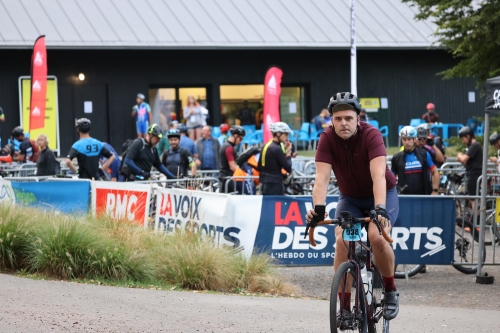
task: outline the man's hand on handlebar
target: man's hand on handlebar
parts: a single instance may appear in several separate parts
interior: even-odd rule
[[[382,228],[385,228],[391,226],[390,219],[389,215],[387,213],[385,208],[377,207],[375,210],[377,214],[377,220]]]

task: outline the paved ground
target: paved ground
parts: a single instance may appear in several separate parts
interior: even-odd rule
[[[206,294],[187,292],[164,291],[97,286],[55,281],[38,281],[0,274],[0,298],[2,302],[0,313],[0,332],[217,332],[328,332],[328,302],[323,300],[309,299],[272,298]],[[419,333],[436,332],[497,332],[500,325],[500,312],[491,310],[469,309],[407,305],[406,299],[397,319],[391,323],[391,332]],[[498,306],[498,295],[495,301]],[[474,285],[469,281],[469,287]],[[421,284],[411,284],[416,287]]]

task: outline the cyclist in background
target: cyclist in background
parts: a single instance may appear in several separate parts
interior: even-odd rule
[[[220,145],[222,146],[223,143],[227,141],[229,129],[229,125],[226,124],[226,123],[222,123],[224,124],[221,124],[219,128],[220,128],[221,134],[218,138]]]
[[[149,104],[144,102],[145,97],[142,93],[138,93],[136,97],[137,104],[133,106],[131,116],[136,118],[136,122],[137,132],[138,138],[145,137],[149,124],[152,120],[151,119],[152,116],[151,111]]]
[[[40,154],[39,149],[36,144],[32,144],[30,139],[24,135],[24,131],[22,127],[18,126],[13,129],[12,134],[13,138],[20,142],[19,147],[19,152],[15,152],[14,156],[13,156],[12,160],[21,163],[33,162],[36,163],[39,155]]]
[[[466,126],[459,131],[459,136],[463,144],[465,144],[467,147],[466,153],[458,153],[457,159],[460,163],[464,164],[466,170],[465,174],[467,178],[467,190],[469,195],[476,195],[477,189],[477,181],[482,172],[482,163],[483,155],[482,148],[480,143],[476,141],[474,132],[470,127]],[[471,201],[472,205],[472,209],[474,209],[474,201]]]
[[[108,180],[114,181],[114,182],[118,181],[119,177],[119,170],[121,162],[118,154],[116,151],[109,143],[103,142],[103,146],[113,154],[115,158],[107,170],[103,167],[107,159],[104,155],[100,155],[99,161],[101,165],[101,169],[106,177],[108,177]]]
[[[145,138],[136,138],[127,151],[124,161],[122,171],[127,181],[142,180],[150,179],[151,174],[151,168],[154,166],[157,170],[165,175],[169,179],[173,179],[176,177],[162,165],[156,149],[156,146],[162,137],[163,136],[159,125],[153,124],[147,131],[148,136]]]
[[[237,151],[235,147],[239,145],[243,139],[246,134],[246,132],[243,127],[236,125],[230,129],[230,135],[226,142],[221,146],[219,151],[220,159],[219,184],[219,193],[225,193],[226,189],[226,182],[230,182],[228,187],[228,191],[231,192],[235,187],[234,182],[230,179],[233,175],[233,173],[237,170],[238,166],[236,162],[236,155]]]
[[[426,149],[429,153],[434,164],[439,168],[443,164],[445,159],[442,150],[437,146],[435,141],[430,135],[429,124],[424,124],[417,126],[416,130],[418,138],[416,142],[417,147]]]
[[[76,125],[76,129],[80,136],[80,140],[74,143],[66,159],[66,164],[73,173],[77,174],[80,179],[91,179],[100,180],[99,169],[99,159],[101,155],[107,158],[106,162],[102,166],[106,171],[116,158],[99,140],[90,137],[91,121],[85,118],[77,119]],[[77,159],[79,168],[78,171],[72,161],[75,157]]]
[[[292,163],[291,159],[292,149],[292,145],[290,141],[288,141],[289,135],[292,132],[289,126],[283,122],[277,122],[270,125],[270,130],[273,136],[273,138],[263,148],[259,159],[258,170],[260,174],[259,179],[261,186],[261,191],[263,195],[283,195],[284,193],[282,169],[283,170],[290,174],[292,169]]]
[[[489,157],[489,160],[494,163],[495,163],[497,167],[497,171],[500,172],[500,134],[499,134],[496,132],[495,132],[490,136],[489,141],[489,143],[495,147],[496,150],[497,148],[497,156],[495,157]]]
[[[396,189],[396,178],[386,166],[386,151],[380,131],[366,122],[361,122],[359,116],[361,105],[356,95],[346,92],[334,94],[327,108],[332,117],[331,122],[334,127],[329,127],[321,134],[315,158],[316,162],[316,177],[313,193],[313,205],[324,205],[326,201],[327,190],[332,170],[337,178],[340,194],[334,218],[339,218],[341,211],[348,211],[358,218],[365,217],[365,212],[373,209],[377,212],[380,225],[389,233],[397,218],[399,211],[398,195]],[[373,248],[373,255],[383,277],[384,290],[383,315],[386,320],[391,320],[397,316],[399,309],[398,293],[394,280],[394,253],[392,248],[379,233],[377,228],[368,226],[368,236]],[[334,261],[335,270],[347,260],[348,252],[347,246],[336,246]],[[313,219],[317,214],[314,209],[307,212],[306,219],[311,227],[315,227]],[[342,244],[343,240],[341,227],[335,227],[336,244]],[[346,298],[340,302],[350,311],[350,294],[345,293]],[[343,314],[339,312],[338,316]]]
[[[440,177],[437,169],[432,160],[428,151],[422,148],[416,147],[417,130],[413,127],[409,126],[405,126],[400,132],[400,136],[405,150],[394,155],[392,161],[391,166],[392,172],[398,177],[398,186],[402,188],[407,185],[404,194],[423,195],[429,195],[427,194],[438,195],[438,190]]]
[[[185,149],[180,147],[180,132],[176,129],[171,129],[167,132],[167,136],[170,144],[170,148],[163,153],[161,157],[161,161],[164,166],[174,175],[178,178],[182,178],[188,176],[188,168],[191,168],[192,176],[196,176],[196,166],[192,157],[191,153]]]

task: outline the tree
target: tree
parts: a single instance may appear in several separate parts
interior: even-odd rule
[[[458,62],[455,66],[440,73],[446,78],[461,77],[476,77],[478,87],[484,83],[486,79],[500,74],[500,26],[500,0],[401,0],[418,8],[417,19],[422,20],[431,19],[437,26],[436,35],[438,39],[437,44],[445,48],[457,58]]]

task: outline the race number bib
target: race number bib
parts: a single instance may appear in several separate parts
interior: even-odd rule
[[[361,240],[362,235],[361,224],[357,223],[351,228],[347,229],[345,229],[343,235],[343,239],[347,241],[357,241]]]

